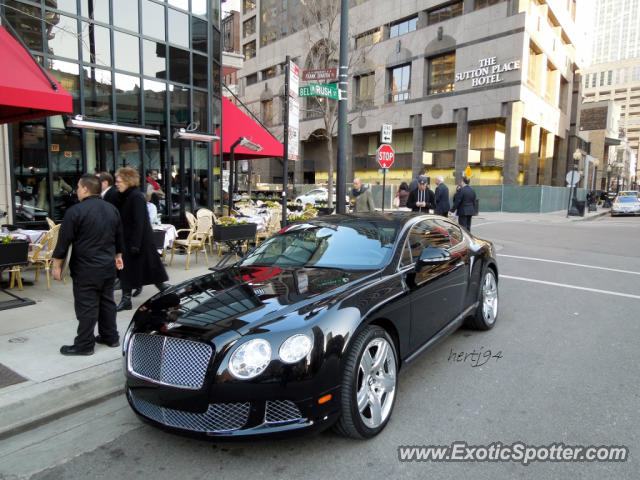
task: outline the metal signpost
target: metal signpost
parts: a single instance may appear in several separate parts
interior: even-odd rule
[[[577,217],[578,213],[576,202],[576,186],[580,179],[580,173],[576,170],[572,170],[567,173],[566,178],[566,182],[571,186],[572,190],[569,197],[568,208],[567,213],[567,217],[571,215]],[[572,197],[574,201],[572,206]]]
[[[384,212],[385,204],[386,180],[386,175],[388,168],[390,168],[394,162],[395,158],[395,154],[394,149],[390,146],[392,145],[384,144],[379,146],[376,153],[376,157],[378,162],[383,170],[383,185],[382,208],[382,212]]]

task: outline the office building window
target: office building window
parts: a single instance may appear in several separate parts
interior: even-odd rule
[[[416,30],[417,26],[417,16],[409,19],[405,19],[397,22],[392,23],[390,29],[390,39]]]
[[[430,58],[428,61],[428,82],[427,95],[429,95],[446,92],[454,90],[455,74],[455,52],[454,52]]]
[[[507,0],[476,0],[475,3],[475,10],[477,10],[493,5],[506,1]]]
[[[379,42],[382,40],[382,28],[377,28],[372,30],[365,32],[356,36],[356,48],[362,48],[360,47],[370,46]]]
[[[257,77],[258,79],[257,73],[256,73],[246,76],[245,78],[246,80],[246,85],[249,86],[254,84],[257,83]]]
[[[250,11],[256,8],[256,1],[254,0],[243,0],[243,13],[245,14]]]
[[[247,44],[243,45],[243,53],[246,61],[247,60],[248,60],[255,57],[256,55],[256,43],[254,39],[253,41],[247,43]]]
[[[607,73],[603,71],[601,72],[600,73],[600,86],[604,86],[605,84],[605,73]]]
[[[390,93],[389,98],[391,102],[397,102],[404,101],[410,98],[410,87],[411,67],[410,63],[402,66],[395,67],[389,70],[390,85],[389,88]]]
[[[243,38],[245,38],[255,33],[256,31],[256,17],[252,17],[252,18],[248,20],[243,23]]]
[[[597,73],[593,73],[591,77],[591,86],[592,88],[596,87],[597,77]]]
[[[607,83],[608,85],[612,85],[612,78],[613,73],[612,71],[608,71],[607,79]]]
[[[432,10],[428,11],[428,25],[431,25],[437,23],[462,15],[463,11],[463,1],[459,1],[444,6],[438,7]]]
[[[360,108],[372,107],[374,102],[375,80],[375,76],[374,72],[369,74],[356,77],[356,106]]]
[[[262,80],[266,80],[272,78],[276,76],[277,72],[276,66],[273,66],[266,69],[262,70]]]

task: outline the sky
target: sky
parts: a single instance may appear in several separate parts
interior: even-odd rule
[[[227,0],[226,2],[222,3],[222,8],[223,12],[227,12],[233,10],[240,11],[240,0]]]

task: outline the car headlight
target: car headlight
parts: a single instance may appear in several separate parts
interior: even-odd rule
[[[309,336],[302,334],[296,334],[286,339],[282,344],[279,350],[279,356],[282,361],[289,364],[297,362],[307,356],[311,351],[313,344],[311,339]]]
[[[271,360],[271,346],[265,339],[253,339],[239,346],[232,354],[229,363],[230,372],[237,378],[243,380],[255,377],[264,371],[267,367]]]

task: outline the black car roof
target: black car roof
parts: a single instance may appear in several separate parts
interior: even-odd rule
[[[401,227],[409,221],[416,218],[418,216],[422,217],[427,215],[419,215],[413,212],[380,212],[368,213],[340,214],[326,215],[313,218],[307,221],[309,223],[319,222],[326,223],[338,224],[346,220],[354,220],[356,219],[375,222],[387,222],[393,224],[397,228]]]

